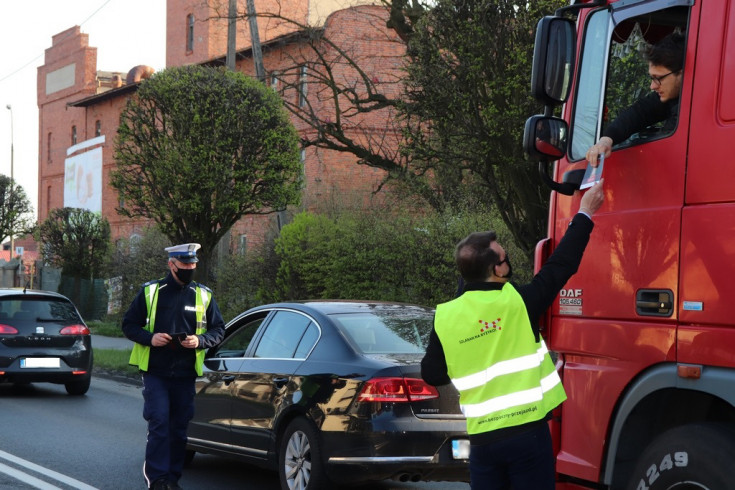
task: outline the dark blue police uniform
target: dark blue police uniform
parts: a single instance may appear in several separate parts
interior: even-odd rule
[[[196,350],[216,346],[224,337],[224,321],[214,298],[210,299],[206,307],[206,331],[197,335],[200,343],[197,349],[185,348],[175,339],[165,346],[153,348],[152,341],[154,333],[184,333],[195,336],[197,321],[195,312],[199,287],[212,294],[207,288],[193,281],[182,286],[170,272],[164,279],[148,282],[140,291],[131,304],[123,319],[122,327],[124,335],[146,351],[147,363],[139,363],[144,383],[144,417],[148,424],[148,431],[145,461],[143,472],[149,488],[176,489],[181,475],[185,458],[188,422],[193,418],[196,371]],[[145,294],[146,286],[157,283],[155,320],[152,332],[145,329],[149,313]]]

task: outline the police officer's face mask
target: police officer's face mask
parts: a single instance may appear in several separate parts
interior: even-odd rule
[[[189,269],[182,269],[177,266],[175,273],[177,278],[183,283],[187,284],[192,281],[195,272],[195,268]]]

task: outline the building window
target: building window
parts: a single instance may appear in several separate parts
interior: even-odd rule
[[[49,132],[47,138],[47,163],[51,164],[52,160],[51,150],[52,144],[52,134],[53,133]]]
[[[189,52],[193,51],[194,41],[194,15],[190,13],[187,18],[186,50]]]
[[[101,136],[101,122],[100,120],[96,120],[95,127],[95,137],[97,137]]]
[[[303,107],[306,106],[307,86],[307,70],[305,65],[301,65],[299,72],[300,73],[299,80],[299,107]]]
[[[270,74],[270,86],[274,91],[278,91],[279,79],[279,72],[277,71],[272,71]]]
[[[71,135],[71,145],[76,145],[77,143],[77,130],[76,126],[72,126]]]
[[[50,212],[51,206],[50,201],[51,203],[51,186],[47,186],[46,206],[46,213],[47,217]]]
[[[241,234],[240,236],[239,234],[238,249],[238,253],[241,255],[245,255],[247,247],[247,235],[245,234]]]

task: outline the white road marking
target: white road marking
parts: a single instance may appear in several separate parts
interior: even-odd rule
[[[35,472],[41,474],[79,490],[97,490],[96,488],[79,481],[75,479],[36,464],[0,450],[0,458],[1,458]],[[59,488],[21,471],[0,463],[0,472],[8,475],[30,485],[42,490],[60,490]]]

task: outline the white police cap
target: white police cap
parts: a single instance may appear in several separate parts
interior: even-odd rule
[[[165,248],[165,250],[168,254],[169,258],[174,258],[180,262],[185,263],[195,263],[199,261],[196,255],[197,250],[201,248],[201,245],[197,243],[189,243],[187,244],[181,244]]]

